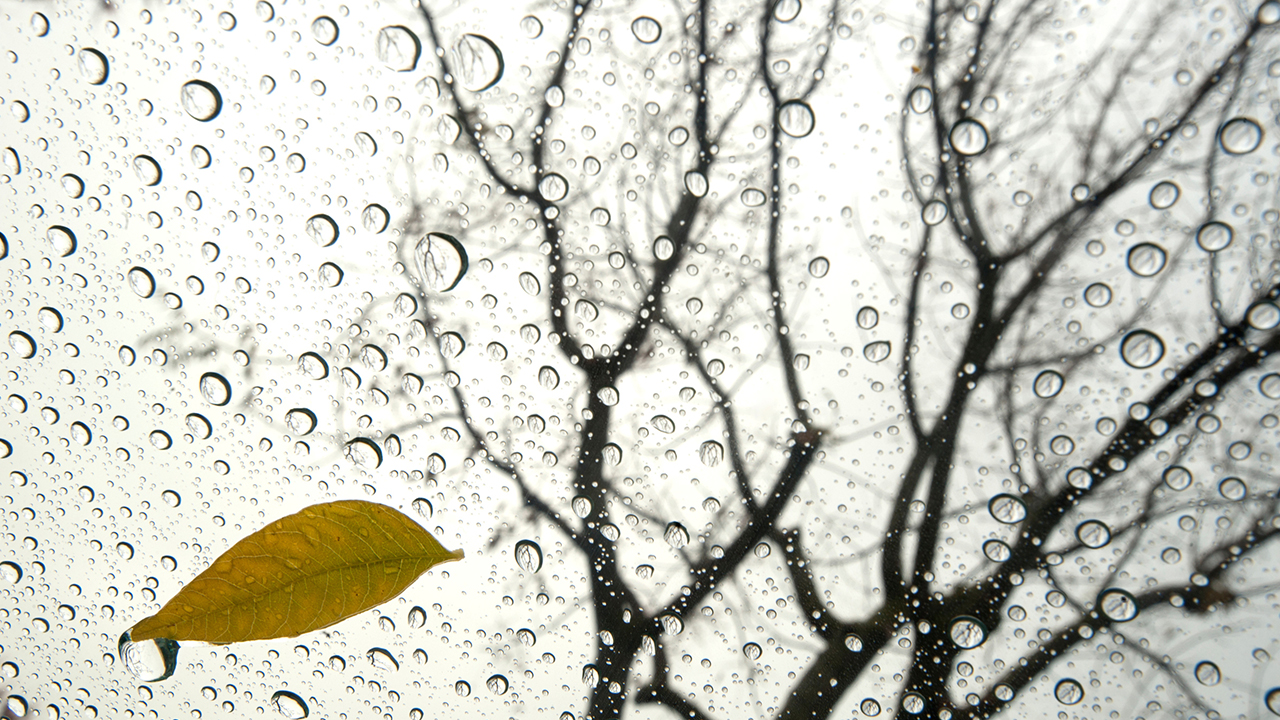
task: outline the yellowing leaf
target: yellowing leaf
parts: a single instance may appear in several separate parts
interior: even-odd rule
[[[446,551],[431,534],[396,509],[366,501],[340,501],[315,505],[278,520],[239,541],[174,596],[158,613],[137,623],[128,633],[133,642],[162,638],[178,641],[200,641],[218,644],[296,636],[328,626],[397,597],[424,572],[436,564],[462,559],[462,550]]]

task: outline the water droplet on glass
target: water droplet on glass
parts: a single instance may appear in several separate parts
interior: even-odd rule
[[[1232,242],[1234,233],[1233,228],[1224,222],[1212,221],[1201,226],[1198,230],[1196,236],[1197,245],[1206,252],[1216,252],[1226,249]]]
[[[129,672],[143,682],[157,682],[168,678],[176,671],[178,654],[180,649],[178,642],[163,638],[133,643],[127,630],[120,638],[118,644],[118,655]]]
[[[538,188],[539,192],[544,199],[550,202],[558,202],[566,197],[569,189],[568,183],[563,176],[555,173],[550,173],[545,176],[539,181]]]
[[[585,518],[591,513],[592,507],[591,501],[586,496],[576,496],[571,502],[571,507],[576,515],[580,518]]]
[[[495,43],[481,35],[468,33],[462,36],[453,49],[453,55],[455,63],[455,71],[464,89],[473,92],[482,92],[496,85],[502,78],[505,66],[502,53]]]
[[[553,390],[557,388],[560,382],[560,378],[558,372],[553,368],[549,366],[544,366],[539,369],[538,376],[539,385],[548,390]]]
[[[507,693],[509,686],[509,682],[507,678],[500,674],[494,674],[486,682],[486,686],[489,691],[496,695],[503,695]]]
[[[1058,682],[1054,690],[1054,695],[1057,700],[1065,705],[1073,705],[1082,701],[1084,697],[1084,691],[1082,686],[1078,681],[1068,678]]]
[[[317,275],[320,283],[326,287],[333,288],[341,284],[344,276],[344,273],[340,267],[334,263],[330,262],[325,262],[319,267]]]
[[[619,391],[613,386],[606,386],[597,391],[597,396],[603,405],[610,407],[616,406],[620,399]]]
[[[686,308],[690,314],[694,314],[695,315],[699,313],[703,307],[703,302],[700,298],[694,297],[686,300]]]
[[[683,620],[680,616],[673,613],[664,613],[658,618],[663,626],[664,633],[671,636],[676,636],[682,633],[684,628]]]
[[[354,137],[355,146],[357,150],[362,156],[369,157],[376,155],[377,149],[377,144],[373,137],[366,132],[361,131],[356,133]]]
[[[231,388],[228,381],[221,374],[210,372],[203,375],[200,380],[199,385],[200,392],[206,402],[216,406],[225,406],[231,399]]]
[[[181,103],[184,109],[190,116],[199,121],[206,122],[210,121],[217,117],[222,108],[222,96],[215,86],[207,82],[199,80],[194,80],[183,84],[181,91]]]
[[[1218,684],[1221,680],[1221,672],[1218,666],[1214,663],[1210,661],[1201,661],[1195,667],[1194,674],[1198,682],[1207,686],[1213,686]]]
[[[339,237],[339,229],[337,223],[329,216],[325,214],[317,214],[308,219],[306,226],[306,231],[309,237],[320,247],[327,247],[333,245]]]
[[[863,354],[866,359],[874,363],[881,362],[889,357],[891,350],[891,344],[886,341],[875,341],[864,346]]]
[[[83,48],[77,54],[77,61],[81,75],[92,85],[102,85],[107,81],[109,73],[109,64],[105,55],[96,49],[90,48]]]
[[[24,123],[28,121],[30,117],[30,111],[28,106],[23,101],[14,101],[10,103],[10,112],[18,123]]]
[[[378,60],[398,72],[410,72],[414,70],[421,55],[421,42],[415,33],[407,27],[399,25],[385,27],[379,31],[376,41],[376,51]]]
[[[844,637],[844,644],[847,649],[852,652],[861,652],[864,646],[862,639],[857,634],[849,633]]]
[[[301,697],[291,691],[280,690],[273,694],[270,701],[271,705],[280,715],[291,720],[301,720],[309,716],[309,707]]]
[[[201,145],[193,146],[190,154],[193,165],[201,170],[209,167],[211,163],[211,155],[207,149]]]
[[[465,341],[458,333],[450,331],[443,334],[440,338],[440,349],[443,354],[451,358],[457,358],[465,349],[466,345]]]
[[[787,23],[793,20],[801,13],[802,5],[801,0],[776,0],[773,6],[773,17],[779,22]]]
[[[674,421],[669,417],[665,415],[656,415],[651,419],[651,423],[656,430],[665,434],[670,434],[674,432],[676,428]]]
[[[1162,181],[1153,186],[1149,194],[1149,202],[1152,207],[1156,209],[1166,209],[1173,206],[1178,200],[1180,195],[1180,189],[1178,185],[1170,181]]]
[[[699,457],[703,464],[709,467],[715,467],[723,461],[724,457],[724,449],[722,444],[717,441],[709,440],[701,444],[699,450]]]
[[[998,494],[988,502],[988,509],[993,518],[1004,524],[1015,524],[1025,519],[1027,515],[1027,509],[1025,503],[1017,497],[1007,494]]]
[[[950,637],[955,645],[963,649],[971,649],[980,646],[985,640],[987,636],[987,628],[979,619],[969,616],[959,616],[952,620],[949,630]]]
[[[414,253],[416,266],[421,281],[428,290],[436,292],[449,292],[459,284],[467,272],[469,265],[468,257],[464,247],[455,237],[444,233],[432,232],[427,234],[416,244]]]
[[[354,464],[372,469],[376,469],[382,464],[382,450],[370,439],[361,437],[348,442],[344,451],[344,456]]]
[[[1185,468],[1181,466],[1174,465],[1166,469],[1162,476],[1164,482],[1171,490],[1180,491],[1187,489],[1192,483],[1194,478],[1191,472]]]
[[[366,657],[373,666],[380,669],[393,672],[399,670],[399,664],[390,651],[380,647],[375,647],[366,652]]]
[[[320,16],[313,21],[311,25],[311,32],[314,39],[323,46],[330,46],[338,39],[339,33],[339,28],[336,22],[331,18],[327,16]]]
[[[1229,477],[1222,480],[1219,484],[1218,491],[1223,498],[1235,502],[1243,501],[1247,496],[1248,491],[1247,486],[1241,478],[1235,477]]]
[[[1138,616],[1138,605],[1134,596],[1127,591],[1117,588],[1111,588],[1102,591],[1099,595],[1097,602],[1097,609],[1107,618],[1115,622],[1128,622]]]
[[[865,330],[873,329],[879,323],[879,313],[875,308],[868,306],[864,306],[856,312],[856,321],[859,327]]]
[[[1165,351],[1164,343],[1158,336],[1148,330],[1138,330],[1128,333],[1121,342],[1120,351],[1122,359],[1133,368],[1142,369],[1151,367],[1162,359]]]
[[[536,39],[543,33],[543,24],[537,17],[530,15],[522,18],[519,24],[520,28],[528,39]]]
[[[768,198],[762,190],[755,188],[746,188],[740,195],[740,200],[744,206],[753,208],[762,206]]]
[[[668,260],[673,256],[675,249],[674,243],[670,237],[663,235],[658,237],[654,240],[653,251],[654,256],[659,260]]]
[[[31,18],[30,25],[33,32],[36,37],[44,37],[49,33],[50,25],[46,15],[39,12],[34,12]]]
[[[517,563],[520,568],[527,572],[536,573],[541,569],[543,561],[543,555],[540,547],[536,542],[529,540],[521,540],[516,543],[514,551],[515,558]]]
[[[922,219],[925,224],[931,226],[937,225],[944,221],[949,213],[949,209],[946,203],[940,200],[932,200],[925,205],[922,210]]]
[[[812,133],[815,126],[815,118],[812,110],[806,102],[799,100],[791,100],[782,104],[778,109],[777,114],[779,126],[783,132],[792,137],[802,138]]]
[[[327,362],[317,354],[313,352],[308,352],[299,357],[299,370],[315,380],[325,379],[329,374],[329,367]]]
[[[162,180],[162,172],[160,167],[154,159],[146,155],[139,155],[134,158],[132,164],[135,174],[142,183],[147,186],[155,186]]]
[[[1280,687],[1275,687],[1266,692],[1265,699],[1265,703],[1269,711],[1276,715],[1280,716]]]
[[[684,184],[687,191],[695,198],[701,198],[705,196],[709,189],[709,185],[707,177],[701,172],[694,170],[686,173],[684,177]]]
[[[872,698],[865,698],[860,704],[859,708],[862,713],[869,717],[873,717],[877,716],[881,713],[882,709],[878,701]]]
[[[602,455],[606,462],[613,466],[618,466],[621,462],[623,454],[620,446],[614,443],[607,443],[602,450]]]
[[[752,642],[748,642],[743,647],[742,652],[749,660],[754,661],[758,660],[762,654],[762,649],[759,644]]]
[[[318,423],[316,415],[311,410],[304,408],[295,408],[287,412],[285,419],[288,426],[294,435],[305,436],[313,432]]]
[[[933,102],[933,94],[930,88],[922,86],[917,86],[911,92],[908,99],[909,105],[912,111],[918,114],[922,114],[927,112],[932,108]]]
[[[151,445],[161,450],[166,450],[172,447],[172,440],[170,435],[164,431],[160,430],[155,430],[150,433],[149,438]]]
[[[1109,527],[1103,522],[1096,520],[1087,520],[1077,526],[1075,532],[1077,538],[1084,546],[1095,549],[1106,546],[1111,541],[1111,532]]]
[[[670,546],[676,549],[682,548],[688,544],[690,540],[690,536],[688,531],[681,523],[672,521],[666,527],[663,537]]]
[[[957,154],[964,156],[974,156],[982,153],[988,148],[989,138],[987,130],[983,124],[973,119],[963,119],[954,125],[949,134],[950,144]]]
[[[1218,140],[1225,153],[1232,155],[1243,155],[1255,151],[1261,144],[1263,137],[1263,129],[1254,119],[1242,117],[1236,117],[1225,122],[1218,131]]]
[[[61,184],[65,192],[73,199],[77,199],[83,196],[84,190],[84,181],[76,175],[72,174],[64,174],[61,180]]]
[[[143,298],[150,298],[154,294],[155,288],[155,283],[154,278],[148,270],[140,267],[132,267],[127,274],[127,278],[130,288],[138,295]]]
[[[984,542],[982,547],[984,555],[990,560],[994,562],[1005,562],[1011,557],[1012,553],[1010,546],[1002,541],[993,539]]]
[[[1039,373],[1036,377],[1033,384],[1033,390],[1036,396],[1045,399],[1052,398],[1059,394],[1063,387],[1064,383],[1064,379],[1062,375],[1055,371],[1051,370],[1046,370]]]
[[[77,248],[77,239],[74,233],[69,229],[64,226],[56,225],[49,228],[46,234],[46,238],[55,253],[62,257],[66,257],[74,253]]]
[[[185,419],[187,428],[191,432],[193,436],[199,439],[208,439],[212,433],[212,425],[206,417],[198,413],[189,413]]]
[[[387,209],[379,204],[374,203],[367,206],[362,213],[361,217],[363,226],[365,230],[375,234],[383,232],[389,226],[390,215]]]
[[[656,42],[661,38],[662,28],[658,21],[648,16],[641,16],[634,19],[631,24],[631,30],[635,38],[640,42],[644,44],[651,44]]]
[[[1264,301],[1254,305],[1247,312],[1245,318],[1250,327],[1260,330],[1268,330],[1280,325],[1280,307],[1273,303]]]
[[[1159,273],[1165,265],[1167,257],[1166,252],[1158,245],[1151,243],[1142,243],[1130,249],[1127,256],[1127,264],[1130,271],[1139,277],[1151,277]]]
[[[822,278],[827,274],[830,268],[830,263],[827,258],[820,256],[810,261],[808,268],[810,275],[816,278]]]
[[[28,333],[21,331],[14,331],[9,334],[9,347],[22,359],[29,359],[33,357],[37,350],[37,346],[34,340]]]

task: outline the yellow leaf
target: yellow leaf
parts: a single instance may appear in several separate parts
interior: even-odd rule
[[[137,623],[128,634],[133,642],[162,638],[178,641],[200,641],[219,644],[295,636],[323,628],[396,598],[425,571],[439,563],[463,559],[462,550],[446,551],[430,533],[399,511],[383,505],[359,500],[318,504],[278,520],[239,541],[174,596],[158,613]]]

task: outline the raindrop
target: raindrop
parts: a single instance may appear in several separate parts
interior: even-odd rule
[[[218,16],[218,23],[221,29],[228,31],[234,30],[238,22],[232,13],[223,11]]]
[[[674,432],[676,428],[674,421],[669,417],[665,415],[655,415],[651,420],[653,427],[664,434],[670,434]]]
[[[571,502],[571,507],[577,516],[584,519],[591,513],[592,505],[590,499],[584,496],[576,496]]]
[[[909,105],[912,111],[918,114],[922,114],[927,112],[932,108],[933,102],[933,94],[930,88],[922,86],[917,86],[911,92],[908,99]]]
[[[857,634],[849,633],[844,637],[844,644],[847,649],[852,652],[861,652],[864,646],[863,641]]]
[[[1027,515],[1027,509],[1025,503],[1020,499],[1010,494],[998,494],[988,502],[988,509],[993,518],[1004,524],[1015,524],[1025,519]]]
[[[631,30],[636,39],[643,44],[652,44],[658,41],[661,36],[662,30],[661,26],[657,20],[647,16],[641,16],[634,19],[631,24]]]
[[[947,205],[944,201],[935,199],[927,203],[922,210],[922,220],[926,225],[933,226],[937,225],[944,221],[948,215],[949,209]]]
[[[426,519],[430,519],[434,513],[434,509],[430,500],[426,498],[417,498],[411,504],[420,517]]]
[[[1261,302],[1249,308],[1245,319],[1252,328],[1260,330],[1268,330],[1280,325],[1280,307],[1270,302]]]
[[[762,654],[762,649],[759,644],[752,642],[747,642],[742,649],[743,653],[749,660],[754,661],[758,660]]]
[[[1271,373],[1262,377],[1259,382],[1259,391],[1265,396],[1270,399],[1280,399],[1280,374]]]
[[[957,616],[951,623],[949,630],[950,637],[955,645],[963,649],[971,649],[980,646],[985,640],[987,636],[987,627],[979,620],[971,616]]]
[[[869,717],[877,716],[881,713],[882,709],[879,703],[875,699],[869,698],[865,698],[860,704],[859,708],[862,713]]]
[[[583,320],[588,322],[593,321],[598,318],[598,309],[595,304],[588,300],[584,299],[580,299],[575,303],[574,310],[576,315]]]
[[[311,25],[311,30],[313,38],[322,45],[326,46],[330,46],[338,39],[339,33],[339,28],[336,22],[331,18],[327,16],[320,16],[313,21]]]
[[[1130,249],[1127,256],[1128,269],[1136,275],[1142,277],[1152,277],[1161,271],[1166,263],[1166,252],[1158,245],[1151,243],[1142,243]]]
[[[255,15],[263,22],[269,22],[274,19],[275,15],[274,8],[267,0],[258,0],[255,6]]]
[[[275,89],[277,84],[274,78],[269,75],[264,75],[260,78],[258,86],[261,93],[265,95],[271,94]]]
[[[520,28],[525,34],[528,39],[536,39],[543,33],[543,24],[537,17],[530,15],[522,18],[519,24]]]
[[[211,163],[211,155],[207,149],[201,145],[193,146],[190,154],[193,165],[199,169],[204,169],[209,167]]]
[[[149,438],[151,445],[161,450],[166,450],[172,448],[172,439],[169,434],[161,430],[155,430],[150,433]]]
[[[28,121],[30,117],[30,111],[28,106],[23,101],[13,101],[10,105],[10,110],[16,121],[20,123],[24,123]]]
[[[539,192],[544,199],[550,202],[558,202],[566,197],[569,189],[568,183],[563,176],[555,173],[549,173],[540,180],[538,184],[538,188]]]
[[[1221,672],[1218,666],[1214,663],[1210,661],[1201,661],[1195,667],[1194,674],[1198,682],[1207,686],[1213,686],[1218,684],[1221,680]]]
[[[127,274],[127,279],[130,287],[136,294],[143,298],[150,298],[154,294],[155,288],[155,283],[154,278],[148,270],[140,267],[132,267]]]
[[[1165,350],[1164,344],[1158,336],[1148,330],[1138,330],[1128,333],[1123,339],[1120,346],[1120,353],[1123,360],[1132,367],[1139,369],[1149,368],[1159,362],[1163,357]]]
[[[1173,206],[1178,200],[1180,196],[1180,189],[1178,185],[1170,181],[1162,181],[1153,186],[1149,194],[1149,202],[1154,209],[1166,209]]]
[[[1097,602],[1097,608],[1105,617],[1115,622],[1127,622],[1133,620],[1138,615],[1138,604],[1134,596],[1127,591],[1117,588],[1110,588],[1102,591],[1099,595]]]
[[[522,272],[518,279],[520,287],[530,296],[536,296],[540,293],[541,287],[540,282],[536,276],[529,272]]]
[[[46,15],[39,12],[34,12],[31,18],[30,25],[35,36],[40,37],[44,37],[49,33],[50,25]]]
[[[686,301],[686,308],[690,314],[698,314],[703,307],[703,302],[700,298],[692,297]]]
[[[815,126],[815,118],[812,110],[806,102],[799,100],[791,100],[782,104],[777,110],[778,123],[783,132],[792,137],[799,138],[805,137],[811,133]]]
[[[557,388],[560,382],[560,378],[558,372],[553,368],[549,366],[542,366],[538,373],[538,379],[539,383],[544,389],[553,390]]]
[[[776,0],[773,9],[773,17],[779,22],[785,23],[794,20],[799,14],[802,8],[801,0]]]
[[[486,686],[490,692],[496,695],[502,695],[506,694],[509,688],[509,682],[507,678],[500,674],[494,674],[486,682]]]
[[[21,331],[12,331],[9,336],[9,344],[12,350],[22,359],[29,359],[35,355],[37,348],[35,341],[28,333]]]
[[[889,357],[891,350],[891,344],[886,341],[875,341],[864,346],[863,353],[865,358],[874,363],[881,362]]]
[[[441,335],[439,342],[441,352],[446,356],[452,358],[456,358],[465,350],[466,344],[464,339],[456,332],[449,331]]]
[[[670,237],[663,235],[655,239],[653,247],[653,254],[659,260],[668,260],[674,255],[675,247],[674,243]]]
[[[281,715],[292,720],[300,720],[309,716],[309,708],[301,697],[290,691],[281,690],[275,692],[271,698],[271,705]]]
[[[1111,532],[1109,527],[1103,522],[1096,520],[1088,520],[1079,524],[1074,531],[1080,543],[1087,547],[1095,549],[1106,546],[1111,541]]]
[[[380,669],[393,672],[399,669],[398,663],[390,651],[380,647],[375,647],[366,652],[366,656],[372,666]]]
[[[154,159],[146,155],[138,155],[134,159],[132,164],[135,174],[142,183],[147,186],[155,186],[162,180],[162,172],[160,167]]]
[[[1181,466],[1175,465],[1166,469],[1162,476],[1164,482],[1171,490],[1180,491],[1187,489],[1193,483],[1193,476],[1190,471]]]
[[[1236,502],[1244,500],[1247,495],[1247,486],[1242,479],[1235,477],[1229,477],[1224,479],[1220,482],[1218,487],[1219,493],[1225,499]]]
[[[1055,371],[1051,370],[1045,370],[1038,374],[1035,379],[1033,385],[1033,390],[1036,396],[1045,399],[1052,398],[1059,394],[1063,387],[1064,383],[1064,379],[1062,375]]]
[[[306,231],[309,237],[320,247],[328,247],[334,244],[339,236],[339,229],[337,223],[329,216],[325,214],[317,214],[308,219],[306,226]]]
[[[287,425],[294,434],[300,436],[305,436],[313,432],[318,423],[316,415],[311,410],[304,408],[295,408],[287,412],[285,419]]]
[[[1107,306],[1111,302],[1112,296],[1112,291],[1110,287],[1103,283],[1093,283],[1086,288],[1083,294],[1086,303],[1095,308]]]
[[[676,549],[682,548],[688,544],[690,540],[690,536],[688,530],[681,524],[675,521],[668,523],[664,532],[664,538],[669,545]]]
[[[206,402],[216,406],[226,406],[231,399],[231,388],[228,382],[221,374],[210,372],[202,376],[199,383],[200,392]]]
[[[415,33],[404,26],[397,25],[385,27],[379,31],[376,41],[376,52],[379,60],[397,72],[410,72],[414,70],[421,55],[421,42]]]
[[[194,437],[201,439],[208,439],[212,433],[212,426],[209,420],[203,415],[196,413],[191,413],[186,416],[186,423],[187,427]]]
[[[612,216],[606,208],[596,207],[591,211],[590,216],[592,222],[596,225],[602,227],[609,225]]]
[[[396,299],[394,305],[397,314],[401,317],[411,317],[418,311],[418,302],[415,297],[407,293],[400,293]]]
[[[308,352],[299,357],[299,370],[313,379],[318,380],[328,377],[329,373],[329,367],[327,362],[317,354],[313,352]]]
[[[982,153],[988,148],[989,138],[987,130],[983,124],[973,119],[963,119],[953,126],[949,135],[950,144],[957,154],[964,156],[974,156]]]
[[[808,270],[811,275],[816,278],[820,278],[825,277],[830,268],[830,263],[827,258],[820,256],[811,261],[808,266]]]
[[[635,571],[637,576],[638,577],[643,580],[647,580],[651,579],[654,573],[654,569],[652,565],[642,564],[637,566]]]
[[[990,560],[994,562],[1005,562],[1011,557],[1012,553],[1011,548],[1005,542],[994,539],[984,541],[983,548],[983,554]]]
[[[79,421],[74,421],[71,426],[70,432],[72,439],[81,445],[88,446],[92,441],[92,432],[85,424]]]
[[[535,542],[531,540],[521,540],[516,543],[514,551],[515,558],[519,567],[526,572],[535,573],[541,569],[543,562],[543,556],[540,546]]]
[[[672,636],[680,635],[683,631],[684,625],[682,618],[674,613],[664,613],[658,618],[663,626],[665,634]]]
[[[356,147],[360,154],[366,157],[371,157],[377,154],[377,144],[373,137],[366,132],[361,131],[355,134],[354,139]]]
[[[122,345],[118,351],[118,356],[123,365],[132,366],[136,360],[136,353],[132,348],[126,345]]]
[[[621,398],[618,391],[614,386],[606,386],[598,389],[597,396],[603,405],[610,407],[616,406]]]
[[[134,556],[135,552],[133,547],[130,543],[124,542],[119,542],[116,546],[116,552],[118,556],[125,560],[131,560]]]
[[[1230,155],[1243,155],[1255,151],[1261,144],[1263,137],[1263,130],[1257,122],[1250,118],[1238,117],[1229,120],[1221,126],[1218,132],[1218,140],[1224,152]]]
[[[724,449],[722,444],[717,441],[709,440],[701,444],[699,450],[699,456],[702,463],[708,467],[715,467],[723,461],[724,457]]]
[[[1082,686],[1078,681],[1068,678],[1058,682],[1054,690],[1054,695],[1057,700],[1065,705],[1073,705],[1082,701],[1084,697],[1084,691]]]
[[[911,692],[903,696],[901,705],[903,710],[912,715],[917,715],[924,711],[925,705],[925,700],[919,693]]]
[[[707,177],[699,171],[694,170],[686,173],[684,177],[684,184],[687,191],[695,198],[701,198],[705,196],[709,189],[709,185]]]
[[[381,465],[383,458],[381,449],[371,439],[361,437],[348,442],[344,451],[344,457],[357,465],[375,469]]]
[[[73,174],[64,174],[61,180],[61,184],[65,192],[73,199],[77,199],[83,196],[84,190],[84,183],[82,179]]]
[[[202,122],[208,122],[217,117],[222,108],[222,98],[220,93],[214,85],[200,80],[194,80],[183,84],[181,91],[181,103],[186,112],[195,119]]]
[[[746,188],[740,195],[740,200],[744,206],[753,208],[762,206],[768,198],[762,190],[755,188]]]
[[[426,234],[416,245],[414,253],[416,266],[422,282],[427,289],[436,292],[449,292],[459,284],[467,272],[469,265],[468,257],[464,247],[455,237],[444,233],[432,232]]]
[[[856,322],[861,329],[868,330],[873,328],[879,323],[879,313],[874,307],[864,306],[857,311],[856,316]]]
[[[1276,715],[1280,716],[1280,687],[1275,687],[1266,692],[1265,699],[1265,703],[1269,711]]]
[[[325,262],[319,267],[317,275],[319,280],[324,287],[334,288],[341,284],[345,274],[339,266],[331,262]]]
[[[504,60],[501,52],[495,43],[482,35],[467,33],[459,40],[453,51],[456,68],[456,73],[465,89],[472,92],[482,92],[496,85],[502,78],[504,71]]]
[[[109,73],[109,65],[106,57],[98,49],[84,48],[77,53],[77,62],[82,76],[92,85],[102,85],[107,81]]]
[[[522,628],[516,631],[517,640],[525,647],[531,647],[535,645],[537,641],[536,634],[530,629],[526,628]]]
[[[361,214],[362,224],[366,231],[377,234],[385,231],[389,224],[390,215],[387,209],[379,204],[374,203],[367,206]]]
[[[606,462],[613,466],[618,466],[621,462],[623,454],[620,446],[614,443],[607,443],[602,449],[602,455]]]
[[[46,238],[55,252],[62,257],[66,257],[74,253],[77,248],[77,239],[74,233],[69,229],[64,226],[56,225],[49,228],[46,234]]]

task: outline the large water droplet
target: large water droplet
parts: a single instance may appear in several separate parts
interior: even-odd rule
[[[646,44],[651,44],[656,42],[660,39],[662,32],[662,27],[658,21],[648,16],[641,16],[634,19],[631,24],[631,30],[635,38],[640,42]]]
[[[392,69],[398,72],[410,72],[415,69],[421,54],[421,42],[415,33],[404,26],[396,25],[385,27],[379,31],[376,42],[376,50],[378,59]]]
[[[1078,525],[1075,530],[1076,537],[1084,546],[1095,549],[1106,546],[1111,541],[1111,532],[1109,527],[1103,522],[1096,520],[1086,520]]]
[[[1165,350],[1164,342],[1155,334],[1146,330],[1136,330],[1126,335],[1121,342],[1120,351],[1122,359],[1132,367],[1139,369],[1149,368],[1159,362],[1163,357]]]
[[[747,642],[742,649],[743,653],[749,660],[754,661],[758,660],[762,655],[762,649],[760,645],[754,642]]]
[[[284,690],[279,690],[274,693],[270,701],[271,705],[280,715],[291,720],[301,720],[309,716],[309,708],[305,701],[298,695],[292,692]]]
[[[964,156],[972,156],[980,154],[987,149],[989,141],[989,135],[984,125],[976,120],[970,119],[963,119],[954,125],[949,134],[950,144],[957,154]]]
[[[129,672],[144,682],[157,682],[168,678],[176,671],[178,654],[180,649],[178,642],[164,638],[133,643],[127,630],[120,638],[118,644],[118,655]]]
[[[383,458],[381,449],[370,439],[361,437],[348,442],[344,451],[344,456],[354,464],[372,469],[376,469],[381,465]]]
[[[808,104],[800,100],[791,100],[784,103],[778,108],[777,115],[779,126],[783,132],[792,137],[802,138],[812,133],[816,123],[813,111]]]
[[[148,270],[140,267],[133,267],[128,271],[127,276],[128,283],[131,289],[138,295],[143,298],[151,298],[156,288],[154,278]]]
[[[92,85],[102,85],[107,81],[109,74],[109,64],[104,54],[93,48],[83,48],[77,54],[77,62],[82,76]]]
[[[455,237],[444,233],[432,232],[425,235],[415,247],[414,253],[416,265],[420,279],[426,289],[436,292],[449,292],[459,284],[467,272],[469,265],[468,257],[464,247]]]
[[[46,233],[46,238],[55,253],[62,257],[66,257],[74,253],[77,248],[77,239],[75,235],[69,228],[59,225],[55,225],[50,227]]]
[[[1130,249],[1127,256],[1127,264],[1130,271],[1139,277],[1151,277],[1159,273],[1166,264],[1167,255],[1164,249],[1153,243],[1142,243]]]
[[[327,247],[333,245],[339,237],[339,229],[337,223],[329,216],[325,214],[318,214],[309,218],[306,224],[306,231],[309,237],[320,247]]]
[[[322,45],[326,46],[330,46],[338,39],[339,33],[339,28],[337,24],[331,17],[325,16],[320,16],[313,21],[311,25],[311,30],[313,38]]]
[[[1174,205],[1180,197],[1180,189],[1178,185],[1170,181],[1162,181],[1153,186],[1149,194],[1149,202],[1152,207],[1156,209],[1166,209]]]
[[[325,379],[329,374],[329,365],[324,359],[314,352],[308,352],[299,357],[299,370],[315,380]]]
[[[664,538],[671,547],[678,549],[687,545],[690,540],[690,535],[687,529],[680,523],[675,521],[668,523],[664,532]]]
[[[162,172],[158,163],[151,157],[147,155],[138,155],[134,159],[132,164],[135,174],[142,183],[147,186],[155,186],[162,180]]]
[[[1099,612],[1109,619],[1115,622],[1127,622],[1133,620],[1138,615],[1138,606],[1137,601],[1132,594],[1125,590],[1117,588],[1104,589],[1099,595],[1096,604]]]
[[[891,344],[886,341],[875,341],[864,346],[863,354],[866,359],[874,363],[880,362],[888,358],[891,352]]]
[[[390,215],[387,209],[379,204],[374,203],[367,206],[361,214],[363,228],[368,231],[376,234],[385,231],[389,224]]]
[[[304,408],[294,408],[286,413],[286,423],[290,429],[295,435],[304,436],[309,434],[314,431],[318,423],[316,415],[311,410]]]
[[[1007,494],[998,494],[988,502],[988,509],[993,518],[1004,524],[1016,524],[1027,517],[1027,509],[1025,504],[1020,498]]]
[[[190,116],[199,121],[206,122],[210,121],[217,117],[222,108],[222,96],[215,86],[207,82],[199,80],[193,80],[184,84],[181,90],[181,103],[184,109]]]
[[[1084,691],[1082,686],[1078,681],[1068,678],[1058,682],[1054,690],[1054,695],[1057,700],[1065,705],[1072,705],[1077,704],[1083,700],[1084,696]]]
[[[911,92],[908,99],[909,105],[912,111],[918,114],[922,114],[927,112],[933,107],[933,94],[930,88],[922,86],[917,86]]]
[[[502,78],[505,68],[502,53],[495,43],[481,35],[468,33],[463,36],[454,47],[453,53],[456,73],[464,89],[473,92],[482,92],[496,85]]]
[[[504,675],[496,674],[490,677],[486,682],[486,686],[489,691],[496,695],[502,695],[506,694],[509,688],[509,681]]]
[[[703,464],[709,467],[715,467],[721,463],[724,458],[724,449],[722,444],[717,441],[709,440],[704,442],[700,445],[699,452],[699,457]]]
[[[211,404],[217,406],[225,406],[231,399],[231,388],[229,383],[221,374],[210,372],[205,374],[200,379],[199,386],[202,397]]]
[[[538,375],[539,384],[544,388],[548,390],[553,390],[557,388],[560,382],[560,378],[558,372],[553,368],[549,366],[544,366],[540,368]]]
[[[527,572],[536,573],[541,569],[543,562],[543,556],[540,546],[535,542],[531,540],[521,540],[516,543],[514,551],[515,558],[519,567]]]
[[[1033,383],[1033,390],[1036,396],[1042,398],[1046,399],[1054,397],[1062,390],[1064,383],[1064,379],[1062,375],[1055,371],[1051,370],[1045,370],[1038,374]]]
[[[1217,665],[1210,661],[1201,661],[1195,667],[1194,674],[1198,682],[1207,686],[1213,686],[1218,684],[1221,680],[1221,671]]]
[[[1232,155],[1243,155],[1255,151],[1261,144],[1263,137],[1263,131],[1260,125],[1252,118],[1238,117],[1229,120],[1220,127],[1218,134],[1218,140],[1225,153]]]
[[[864,306],[857,311],[855,318],[858,325],[861,329],[868,330],[873,328],[879,323],[879,313],[874,307],[868,306]]]

